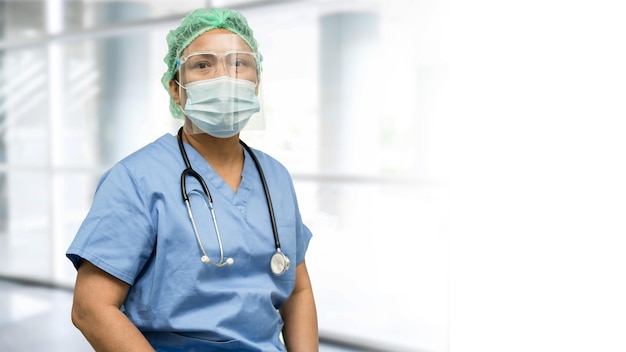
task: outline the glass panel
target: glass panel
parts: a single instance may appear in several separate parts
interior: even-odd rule
[[[44,170],[39,172],[12,171],[7,178],[8,189],[7,230],[0,233],[0,274],[38,280],[51,281],[56,277],[58,283],[73,284],[75,272],[64,255],[66,249],[83,219],[91,201],[91,195],[99,178],[89,173],[51,174]]]
[[[52,273],[50,248],[52,239],[50,232],[50,198],[48,190],[50,186],[48,175],[44,172],[13,171],[8,174],[6,182],[8,193],[7,228],[5,232],[0,233],[0,274],[30,278],[41,280],[49,280]]]
[[[45,33],[45,22],[44,1],[0,1],[0,27],[4,27],[0,32],[0,40],[5,41],[18,42],[22,40],[32,40],[32,38],[42,37]]]
[[[4,118],[0,127],[0,132],[4,138],[5,148],[5,161],[10,165],[33,166],[42,166],[47,164],[49,160],[48,119],[48,70],[49,64],[45,48],[24,49],[4,53],[5,81],[1,88],[3,93],[5,103],[2,110]]]

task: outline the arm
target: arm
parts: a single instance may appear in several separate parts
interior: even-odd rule
[[[72,321],[96,351],[113,351],[118,352],[131,351],[135,352],[144,351],[154,351],[143,335],[120,310],[130,286],[126,283],[114,277],[84,259],[78,270],[74,293],[72,312]]]
[[[283,332],[283,336],[288,351],[293,352],[300,352],[319,351],[318,329],[316,308],[311,283],[305,263],[304,261],[296,267],[296,274],[295,287],[290,297],[283,305],[280,310],[284,323]]]

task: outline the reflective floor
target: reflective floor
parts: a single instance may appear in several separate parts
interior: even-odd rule
[[[10,282],[0,281],[0,351],[17,351],[21,352],[42,350],[53,351],[83,352],[93,350],[80,333],[72,324],[70,320],[71,292],[66,290],[19,284]]]
[[[54,352],[84,352],[93,350],[80,333],[71,323],[70,314],[72,295],[71,290],[52,288],[0,280],[0,351],[21,352],[41,351]],[[331,346],[325,344],[320,346],[320,352],[353,352],[357,350]]]

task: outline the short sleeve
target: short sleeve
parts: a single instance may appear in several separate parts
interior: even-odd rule
[[[117,164],[103,175],[98,185],[90,211],[80,227],[66,254],[77,269],[82,260],[86,260],[108,273],[131,285],[151,255],[156,242],[156,234],[151,217],[150,210],[140,184],[123,164]]]
[[[293,201],[295,205],[296,218],[296,252],[296,264],[301,264],[305,259],[306,254],[310,241],[312,237],[312,233],[308,227],[303,223],[299,209],[297,198],[293,184],[291,180],[290,184],[293,195]]]
[[[306,225],[301,224],[297,244],[298,245],[297,252],[297,264],[301,264],[305,259],[306,252],[309,244],[312,237],[312,233]]]

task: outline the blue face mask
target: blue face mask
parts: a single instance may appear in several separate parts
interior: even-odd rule
[[[185,105],[184,112],[194,125],[209,135],[220,138],[232,137],[238,133],[246,126],[252,115],[260,111],[260,104],[255,91],[256,86],[254,82],[223,76],[217,78],[192,82],[186,85],[187,99]]]

